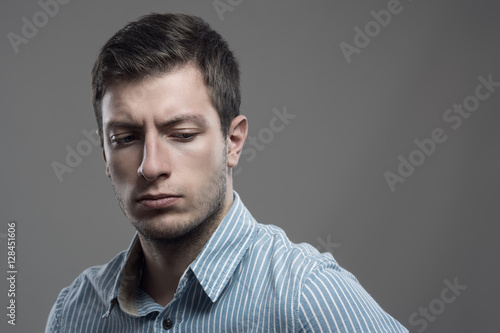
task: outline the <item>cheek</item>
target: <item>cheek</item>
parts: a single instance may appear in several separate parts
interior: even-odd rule
[[[220,169],[220,166],[223,161],[223,150],[220,142],[212,138],[205,140],[201,140],[191,147],[191,149],[180,152],[174,158],[177,171],[188,170],[191,172],[193,177],[200,178],[205,178],[211,176],[215,171]]]
[[[108,160],[108,164],[110,169],[111,177],[115,183],[128,181],[132,178],[138,176],[137,171],[140,164],[140,160],[137,156],[137,154],[132,153],[114,153]]]

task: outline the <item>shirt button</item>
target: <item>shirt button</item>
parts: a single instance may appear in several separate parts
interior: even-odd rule
[[[163,321],[163,328],[166,330],[168,330],[172,328],[173,324],[172,320],[169,318]]]

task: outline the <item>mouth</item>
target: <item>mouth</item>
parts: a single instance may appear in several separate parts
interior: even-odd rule
[[[150,209],[161,209],[166,208],[176,203],[181,197],[177,195],[169,194],[147,194],[139,197],[137,201],[143,208]]]

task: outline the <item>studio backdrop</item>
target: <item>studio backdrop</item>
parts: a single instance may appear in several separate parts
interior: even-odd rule
[[[249,134],[238,167],[234,170],[235,189],[259,223],[278,225],[295,243],[308,242],[323,252],[331,252],[340,265],[352,272],[380,305],[412,332],[498,332],[499,299],[500,145],[500,3],[495,1],[409,0],[320,1],[260,0],[153,1],[5,0],[0,3],[1,29],[1,125],[0,268],[1,332],[42,332],[50,310],[60,290],[71,283],[85,268],[105,263],[128,246],[135,231],[120,209],[104,167],[91,101],[90,74],[93,63],[104,42],[127,23],[152,12],[186,13],[202,17],[226,39],[240,62],[242,77],[242,113],[249,119]]]

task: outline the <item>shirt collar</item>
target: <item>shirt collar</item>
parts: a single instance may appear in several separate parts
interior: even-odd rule
[[[115,281],[113,288],[108,296],[108,307],[107,312],[102,316],[104,318],[109,316],[116,303],[119,303],[121,309],[130,315],[137,316],[138,311],[137,310],[136,295],[142,271],[143,257],[143,253],[137,232],[136,232],[126,253],[125,259],[122,263]]]
[[[234,197],[233,204],[228,212],[218,227],[194,262],[189,266],[210,299],[215,302],[218,298],[256,236],[257,231],[256,222],[241,200],[238,194],[234,191]]]
[[[237,193],[233,190],[233,204],[219,225],[198,256],[189,267],[211,301],[215,303],[253,241],[257,232],[256,222],[241,200]],[[139,316],[136,298],[139,283],[142,271],[143,259],[142,248],[137,233],[136,233],[126,253],[126,258],[121,267],[113,288],[108,297],[108,311],[102,316],[107,318],[117,302],[123,311],[133,316]]]

